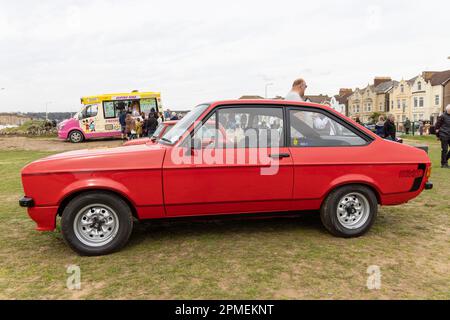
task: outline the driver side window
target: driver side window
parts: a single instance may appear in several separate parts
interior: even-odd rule
[[[290,124],[290,145],[293,147],[322,147],[345,146],[359,146],[367,144],[366,140],[355,133],[348,128],[325,114],[320,112],[301,110],[289,110]]]
[[[89,118],[97,116],[98,112],[98,105],[91,105],[86,107],[82,115],[83,115],[83,119]]]
[[[206,122],[202,124],[200,128],[195,132],[194,136],[194,140],[201,142],[201,146],[202,148],[215,146],[215,145],[220,137],[221,137],[220,133],[216,128],[216,113],[214,113]]]

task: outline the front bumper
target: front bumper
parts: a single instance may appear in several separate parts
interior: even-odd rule
[[[68,131],[66,130],[58,130],[58,138],[62,140],[67,140],[68,138]]]
[[[35,206],[35,203],[33,199],[28,197],[22,197],[19,201],[19,205],[22,207],[27,208],[28,214],[32,220],[36,222],[36,230],[41,231],[53,231],[56,227],[56,219],[58,207],[39,207]]]

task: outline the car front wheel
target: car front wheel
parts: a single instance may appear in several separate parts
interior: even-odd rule
[[[360,185],[349,185],[336,189],[330,193],[322,206],[320,215],[323,224],[327,230],[335,236],[347,238],[356,237],[363,235],[370,229],[375,220],[377,215],[378,205],[377,199],[373,191],[368,187]]]
[[[80,131],[76,130],[70,132],[69,136],[69,140],[73,143],[79,143],[83,141],[84,141],[84,137],[82,133]]]
[[[74,198],[65,208],[62,214],[61,223],[62,235],[69,246],[80,255],[91,256],[105,255],[119,250],[127,243],[131,234],[133,226],[133,218],[130,208],[124,200],[112,194],[101,192],[88,192],[80,195]]]

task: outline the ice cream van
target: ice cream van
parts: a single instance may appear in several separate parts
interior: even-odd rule
[[[82,108],[73,118],[62,121],[58,126],[58,137],[63,140],[68,140],[74,143],[79,143],[89,139],[98,138],[117,137],[121,137],[121,126],[119,120],[119,114],[121,111],[130,112],[133,117],[138,117],[145,113],[145,117],[151,112],[163,112],[160,94],[159,92],[142,92],[134,91],[130,93],[118,93],[84,97],[81,98]]]

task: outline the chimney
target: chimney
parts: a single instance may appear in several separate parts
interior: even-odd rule
[[[385,82],[392,81],[391,77],[375,77],[374,82],[374,86],[376,87],[381,84]]]
[[[341,88],[339,91],[339,96],[341,96],[341,97],[346,95],[354,93],[352,92],[354,91],[350,88]]]
[[[422,71],[422,76],[425,80],[426,82],[430,81],[433,75],[437,73],[436,71],[424,71],[423,73]]]

